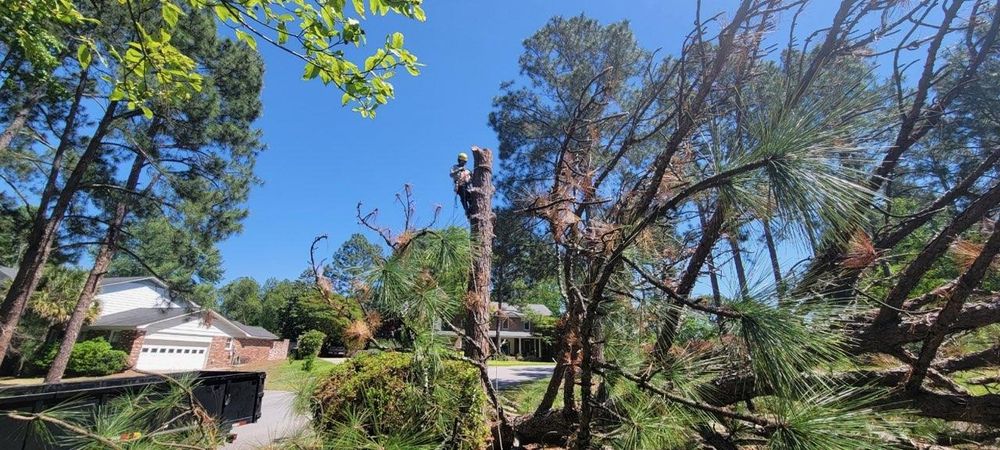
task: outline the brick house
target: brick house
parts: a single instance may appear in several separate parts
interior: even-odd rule
[[[289,340],[283,340],[261,327],[249,326],[227,318],[215,311],[202,310],[195,304],[179,297],[169,290],[166,284],[154,277],[106,277],[96,298],[100,311],[99,317],[83,329],[82,340],[104,335],[116,348],[129,352],[129,364],[140,370],[158,372],[227,368],[248,363],[286,359]]]

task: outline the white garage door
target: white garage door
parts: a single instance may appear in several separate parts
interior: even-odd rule
[[[209,348],[209,343],[174,341],[146,341],[142,347],[136,365],[139,370],[158,372],[166,372],[196,370],[204,368]]]

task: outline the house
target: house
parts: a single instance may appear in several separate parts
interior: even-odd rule
[[[246,325],[227,318],[217,312],[203,310],[195,304],[180,297],[158,278],[148,277],[104,277],[95,300],[100,310],[99,316],[82,330],[80,339],[89,339],[100,336],[105,337],[114,347],[129,352],[129,365],[143,371],[162,372],[225,368],[248,363],[271,360],[284,360],[287,356],[288,342],[260,327]],[[0,281],[15,277],[16,269],[0,266]]]
[[[116,347],[129,352],[129,363],[139,370],[152,371],[175,371],[226,368],[236,365],[272,360],[284,360],[287,356],[288,342],[260,327],[250,326],[227,318],[215,311],[203,310],[193,303],[182,299],[169,289],[167,285],[155,277],[108,277],[103,280],[96,298],[100,309],[99,317],[84,328],[82,335],[85,339],[103,335]]]
[[[491,305],[492,318],[489,333],[490,338],[502,354],[521,357],[528,359],[542,359],[549,353],[548,345],[536,330],[531,319],[534,316],[552,317],[552,311],[544,305],[538,304],[527,304],[522,307],[506,304],[502,304],[499,314],[495,305]],[[444,336],[454,336],[456,340],[456,346],[461,346],[460,341],[450,326],[443,321],[438,334]],[[499,344],[497,326],[499,322]]]

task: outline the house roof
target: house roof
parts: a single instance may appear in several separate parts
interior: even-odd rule
[[[277,340],[279,337],[262,327],[256,326],[247,325],[237,321],[230,319],[230,322],[235,325],[250,336],[256,338]]]
[[[500,335],[501,339],[514,338],[538,338],[541,336],[528,331],[523,331],[501,330]],[[446,336],[457,336],[457,334],[449,330],[440,330],[435,332],[436,334]],[[492,338],[496,336],[496,330],[489,330],[488,336]]]
[[[551,316],[552,314],[551,310],[544,305],[540,304],[527,304],[523,306],[518,306],[507,304],[503,304],[501,308],[504,316],[519,317],[528,314],[533,314],[543,316]],[[491,305],[494,313],[496,309],[495,306]]]
[[[152,276],[131,276],[129,277],[103,277],[100,285],[102,287],[133,282],[149,280],[162,287],[169,287],[164,282],[157,278]]]
[[[523,309],[529,312],[542,316],[551,316],[552,312],[549,308],[542,304],[526,304]]]
[[[94,327],[136,327],[192,313],[192,310],[185,308],[136,308],[99,317],[89,326]]]
[[[108,286],[132,282],[148,280],[163,287],[167,287],[166,284],[157,278],[152,276],[131,276],[127,277],[103,277],[99,286]],[[18,268],[16,267],[0,266],[0,281],[9,279],[13,279],[16,275]]]

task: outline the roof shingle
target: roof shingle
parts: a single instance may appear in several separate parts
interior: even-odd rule
[[[99,317],[99,318],[89,326],[94,327],[132,327],[144,325],[166,319],[177,317],[188,314],[195,311],[184,308],[136,308]]]

